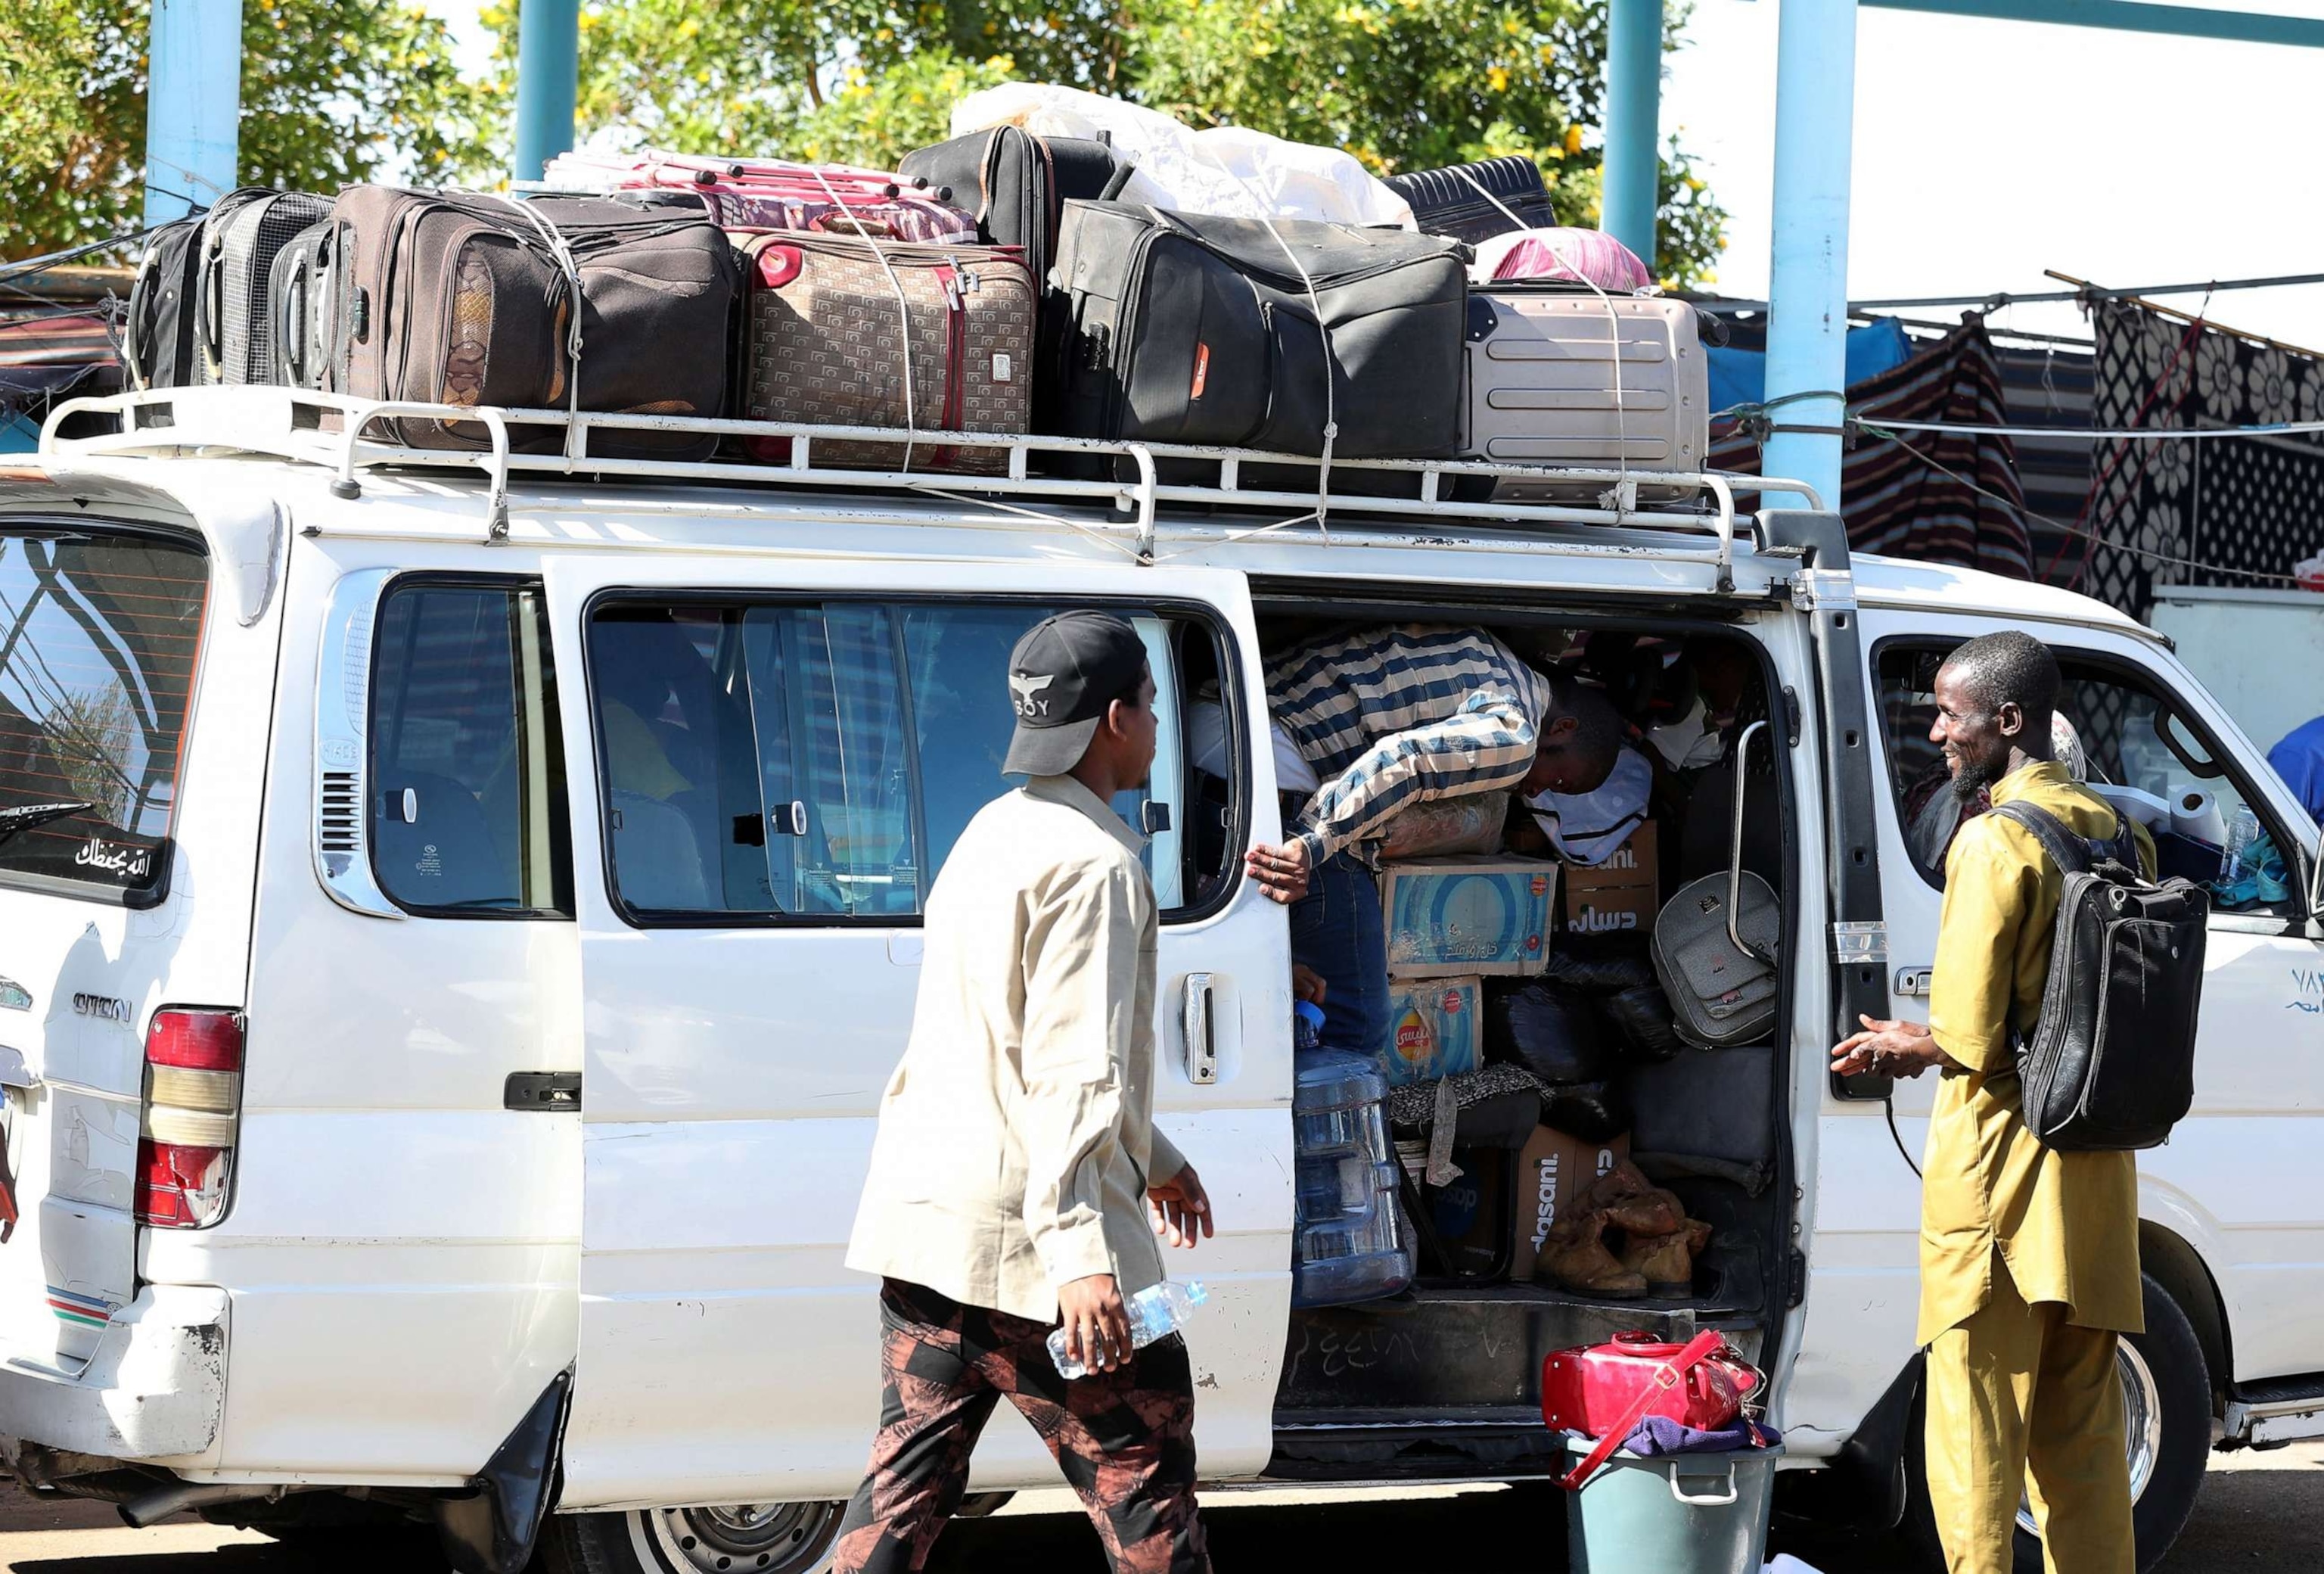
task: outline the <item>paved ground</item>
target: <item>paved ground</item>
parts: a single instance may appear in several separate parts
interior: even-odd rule
[[[1416,1493],[1313,1493],[1290,1500],[1222,1493],[1207,1501],[1216,1563],[1222,1571],[1315,1565],[1346,1570],[1427,1570],[1431,1574],[1539,1574],[1556,1566],[1537,1503],[1522,1491],[1438,1489]],[[302,1549],[188,1522],[129,1532],[103,1506],[32,1500],[14,1492],[0,1503],[0,1569],[28,1574],[428,1574],[443,1567],[424,1540],[396,1543],[368,1536]],[[2212,1473],[2186,1533],[2159,1574],[2315,1574],[2324,1555],[2324,1445],[2304,1445],[2263,1454],[2215,1456]],[[946,1538],[932,1568],[945,1574],[1037,1568],[1057,1574],[1102,1574],[1103,1565],[1089,1527],[1074,1515],[1040,1512],[1058,1505],[1047,1495],[1027,1495],[993,1520],[959,1524]],[[1826,1574],[1894,1574],[1901,1563],[1893,1546],[1831,1541],[1786,1526],[1776,1542]]]

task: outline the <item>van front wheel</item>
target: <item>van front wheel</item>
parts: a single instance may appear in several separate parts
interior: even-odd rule
[[[544,1532],[540,1548],[548,1574],[819,1574],[828,1568],[845,1505],[836,1501],[745,1505],[553,1516]]]

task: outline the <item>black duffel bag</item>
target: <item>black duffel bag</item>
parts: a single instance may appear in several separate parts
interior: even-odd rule
[[[1441,237],[1310,221],[1249,219],[1181,214],[1120,203],[1068,202],[1054,270],[1065,316],[1054,370],[1059,436],[1250,449],[1319,458],[1328,421],[1335,423],[1334,458],[1447,458],[1458,450],[1467,285],[1462,245]]]

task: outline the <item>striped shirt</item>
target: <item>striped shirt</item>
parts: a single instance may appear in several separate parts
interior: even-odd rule
[[[1324,782],[1298,817],[1297,838],[1307,844],[1312,866],[1351,845],[1375,838],[1397,811],[1415,802],[1512,787],[1523,780],[1536,755],[1537,729],[1549,703],[1549,682],[1500,641],[1478,628],[1410,625],[1376,627],[1285,653],[1267,665],[1266,685],[1272,715]]]

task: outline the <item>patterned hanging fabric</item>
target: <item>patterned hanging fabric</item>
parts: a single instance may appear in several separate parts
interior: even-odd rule
[[[1859,431],[1844,453],[1841,506],[1854,549],[2029,579],[2034,569],[2014,445],[2006,437],[1924,432],[1888,435]],[[1847,389],[1849,412],[1876,428],[1882,418],[1995,426],[2007,422],[2001,371],[1981,319],[1967,315],[1960,328],[1919,349],[1909,360]],[[1714,423],[1711,462],[1713,468],[1759,474],[1760,458],[1756,432],[1730,420]],[[1787,416],[1779,407],[1768,417],[1780,425]]]
[[[2073,540],[2042,567],[2043,577],[2144,617],[2157,584],[2288,588],[2293,563],[2324,547],[2324,434],[2153,442],[2116,440],[2094,445],[2092,489],[2081,526],[2098,540]],[[2135,300],[2107,300],[2093,308],[2097,365],[2093,423],[2097,428],[2211,428],[2324,420],[2324,357],[2158,311]]]

